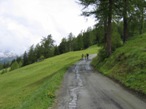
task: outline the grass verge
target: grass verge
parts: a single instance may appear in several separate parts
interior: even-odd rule
[[[127,87],[140,93],[146,95],[146,42],[146,34],[143,34],[143,35],[135,37],[129,41],[122,47],[118,48],[110,57],[101,62],[100,62],[97,60],[101,57],[97,57],[93,60],[92,65],[101,72],[105,75],[106,75],[118,81]]]

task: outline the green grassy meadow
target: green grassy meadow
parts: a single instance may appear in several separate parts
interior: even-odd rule
[[[83,53],[96,54],[99,48],[97,46],[93,46],[85,50],[73,52],[66,53],[61,55],[46,59],[46,60],[29,65],[4,74],[0,74],[0,109],[46,109],[52,105],[55,99],[55,94],[56,90],[60,87],[64,75],[68,68],[76,62],[81,59],[81,54]]]
[[[98,63],[98,57],[95,58],[92,63],[99,71],[108,76],[117,80],[124,85],[131,89],[146,95],[146,34],[142,34],[144,35],[137,36],[128,41],[121,47],[116,50],[110,57],[106,59],[102,62]]]

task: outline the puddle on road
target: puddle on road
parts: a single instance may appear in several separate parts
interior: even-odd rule
[[[77,107],[77,103],[79,91],[80,89],[83,85],[83,83],[79,73],[79,67],[78,64],[75,68],[75,78],[76,76],[75,81],[77,81],[77,86],[75,88],[71,88],[70,91],[70,97],[71,99],[69,103],[69,109],[76,109]]]

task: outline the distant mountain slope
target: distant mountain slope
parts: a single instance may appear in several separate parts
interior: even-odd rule
[[[127,43],[123,46],[117,49],[110,57],[106,59],[102,62],[99,63],[97,58],[95,59],[94,60],[92,63],[97,69],[106,75],[117,80],[128,87],[146,95],[146,34],[145,34],[138,36],[126,42]]]
[[[9,52],[1,52],[0,50],[0,63],[5,63],[10,62],[18,56],[14,54],[15,53]]]
[[[14,58],[15,60],[16,56],[12,57],[0,57],[0,63],[6,63],[11,62]]]

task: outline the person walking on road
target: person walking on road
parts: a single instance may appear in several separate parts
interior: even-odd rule
[[[84,54],[82,54],[82,61],[84,58]]]
[[[88,60],[89,54],[87,52],[86,57],[87,61]]]

